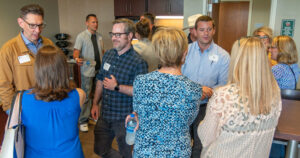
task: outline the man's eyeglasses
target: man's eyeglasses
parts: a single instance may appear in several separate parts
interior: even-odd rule
[[[32,29],[36,29],[38,26],[41,30],[42,29],[46,27],[46,24],[42,23],[43,24],[33,24],[29,23],[24,19],[22,18],[25,23],[28,24],[29,28]]]
[[[259,35],[254,36],[261,39],[267,39],[270,38],[266,35],[262,36]]]
[[[120,38],[122,34],[124,34],[128,35],[128,33],[127,32],[123,33],[115,33],[109,32],[109,36],[112,38],[114,36],[118,38]]]

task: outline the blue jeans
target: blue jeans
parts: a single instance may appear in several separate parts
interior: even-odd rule
[[[88,123],[88,119],[90,115],[91,105],[92,107],[92,101],[90,97],[94,80],[94,77],[86,77],[82,75],[81,76],[81,88],[86,94],[86,99],[82,107],[79,119],[79,124],[81,124]]]
[[[123,158],[121,157],[128,158],[132,158],[132,149],[130,145],[126,144],[125,140],[126,132],[124,120],[116,122],[109,122],[101,118],[99,118],[95,127],[94,133],[95,135],[94,152],[98,155],[104,158]],[[116,139],[118,144],[119,152],[112,148],[112,142],[115,137]]]

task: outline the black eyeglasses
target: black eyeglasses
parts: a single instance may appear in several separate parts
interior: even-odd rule
[[[122,34],[124,34],[128,35],[128,33],[127,32],[123,33],[115,33],[109,32],[109,36],[112,38],[114,36],[118,38],[120,38]]]
[[[38,26],[41,30],[42,29],[46,27],[46,24],[45,23],[39,24],[32,24],[28,22],[24,19],[22,18],[25,23],[28,24],[29,28],[32,29],[36,29]]]

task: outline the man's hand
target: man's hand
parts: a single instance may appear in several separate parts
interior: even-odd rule
[[[204,100],[206,98],[210,98],[212,96],[213,92],[212,88],[204,86],[202,88],[202,95],[201,100]]]
[[[83,65],[83,61],[85,61],[81,58],[75,58],[75,60],[77,64],[77,65],[82,66]]]
[[[97,105],[93,105],[91,111],[91,115],[94,120],[97,120],[99,117],[99,106]]]
[[[112,78],[110,79],[106,77],[104,78],[103,83],[105,89],[108,89],[113,91],[114,89],[117,85],[117,81],[113,75],[109,76]]]

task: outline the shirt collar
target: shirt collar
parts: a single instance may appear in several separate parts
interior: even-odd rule
[[[86,31],[90,38],[92,35],[92,34],[87,28]],[[96,38],[97,36],[97,32],[95,32]]]
[[[125,56],[134,50],[132,44],[131,46],[126,52],[121,55],[119,56],[117,50],[114,48],[113,49],[116,55],[118,55],[119,57],[123,56]]]
[[[212,41],[209,47],[205,50],[204,51],[203,53],[208,52],[210,52],[213,48],[215,44],[214,45],[214,41]],[[198,49],[201,53],[201,50],[199,46],[198,41],[195,41],[197,44]]]
[[[42,38],[39,37],[38,42],[39,43],[35,44],[26,38],[24,34],[23,35],[23,31],[21,31],[21,36],[26,46],[29,45],[33,44],[34,45],[38,45],[42,43]]]

